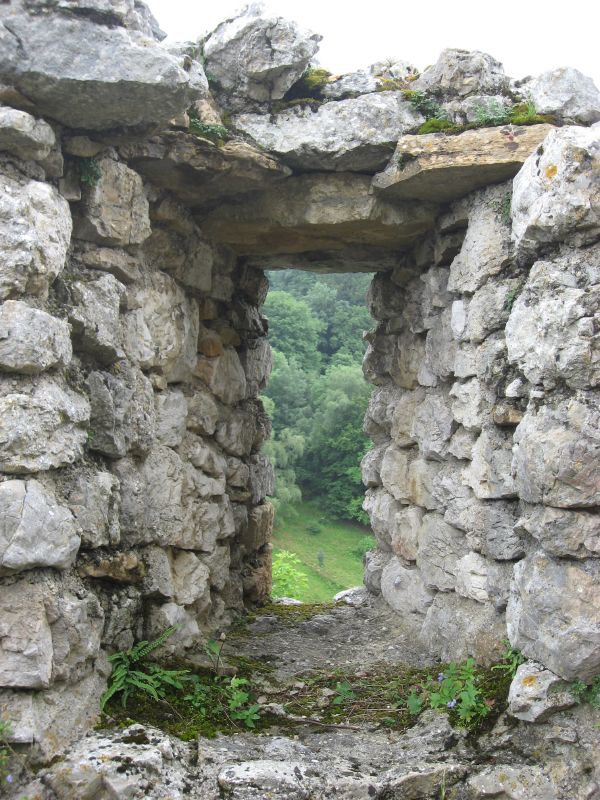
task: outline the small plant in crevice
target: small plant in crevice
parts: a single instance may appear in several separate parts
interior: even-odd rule
[[[591,684],[587,684],[579,680],[571,684],[569,688],[578,703],[587,703],[596,710],[600,710],[600,676],[599,674]]]
[[[207,139],[218,145],[224,144],[229,139],[229,132],[224,125],[203,123],[197,117],[190,117],[189,131],[196,136]]]
[[[503,655],[502,662],[493,666],[492,670],[497,671],[501,671],[508,675],[512,680],[515,676],[518,669],[526,660],[522,653],[518,650],[513,648],[509,640],[505,639],[503,642],[505,649]]]
[[[234,724],[239,721],[243,723],[246,728],[253,729],[260,718],[260,705],[253,702],[251,684],[247,679],[235,676],[231,678],[216,676],[210,681],[203,679],[196,675],[192,675],[190,679],[193,688],[192,692],[184,697],[185,701],[189,702],[203,721],[217,723],[223,716]]]
[[[300,100],[304,102],[311,100],[323,100],[322,89],[329,81],[331,74],[328,70],[318,67],[310,66],[304,73],[291,87],[284,96],[283,101],[288,102]]]
[[[436,118],[440,119],[443,117],[441,108],[438,102],[431,97],[425,92],[417,90],[407,89],[402,92],[404,98],[419,112],[428,120]]]
[[[95,186],[99,181],[102,175],[102,171],[99,162],[94,158],[83,158],[78,161],[77,165],[80,182],[85,185],[91,187]]]
[[[491,206],[496,213],[501,222],[506,226],[510,226],[511,222],[511,214],[512,192],[508,191],[503,194],[501,198],[492,201]]]
[[[120,693],[123,708],[125,708],[132,693],[139,691],[158,701],[165,694],[167,687],[181,690],[189,672],[188,670],[174,670],[166,669],[153,662],[146,661],[147,656],[152,652],[162,646],[167,639],[175,632],[177,626],[170,626],[154,641],[142,641],[126,651],[119,651],[109,657],[112,667],[108,688],[101,698],[101,708],[103,712],[109,700]]]
[[[448,710],[456,716],[459,725],[469,728],[477,724],[490,714],[494,701],[486,698],[479,684],[475,660],[470,658],[461,664],[451,663],[435,678],[429,675],[424,683],[414,687],[405,702],[410,714],[417,715],[427,707],[437,710]]]
[[[511,109],[506,106],[501,102],[492,98],[484,104],[478,106],[475,110],[475,122],[478,127],[487,127],[500,126],[509,123],[511,119]]]
[[[398,167],[400,171],[404,171],[408,165],[418,157],[409,153],[402,153],[398,156],[397,161]]]

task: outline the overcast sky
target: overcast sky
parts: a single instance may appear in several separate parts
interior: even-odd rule
[[[352,71],[388,57],[396,57],[410,62],[420,69],[434,62],[444,47],[484,50],[500,60],[511,77],[520,78],[560,66],[572,66],[593,77],[600,87],[600,3],[596,0],[569,0],[553,3],[549,0],[502,0],[492,3],[481,0],[395,0],[363,0],[353,12],[350,2],[339,3],[326,0],[270,0],[266,6],[277,13],[323,35],[319,56],[320,65],[335,73]],[[171,40],[196,39],[246,4],[237,0],[217,0],[211,4],[200,0],[145,0]]]

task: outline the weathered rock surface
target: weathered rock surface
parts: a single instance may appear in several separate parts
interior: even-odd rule
[[[507,610],[507,626],[511,644],[530,658],[540,662],[565,680],[579,679],[587,682],[591,681],[600,669],[600,633],[597,585],[600,568],[600,562],[593,560],[578,562],[553,559],[541,552],[536,552],[519,562],[514,568],[514,582]]]
[[[563,680],[536,662],[527,662],[519,666],[511,684],[508,700],[509,704],[508,711],[511,716],[529,722],[541,722],[558,711],[569,708],[575,704],[574,698],[569,692]]]
[[[543,142],[540,149],[529,157],[514,180],[512,202],[512,233],[518,258],[531,261],[545,247],[563,242],[581,245],[596,241],[600,236],[600,183],[597,176],[600,157],[600,133],[596,127],[584,128],[571,126],[552,131]]]
[[[185,70],[179,60],[145,34],[134,30],[96,24],[92,19],[76,15],[40,14],[27,7],[31,4],[12,3],[1,11],[0,21],[8,48],[0,65],[0,78],[15,87],[33,102],[38,112],[73,128],[102,129],[131,125],[165,123],[206,92],[206,80],[199,64],[194,62]],[[52,44],[61,41],[60,53]]]
[[[7,300],[0,307],[0,371],[13,372],[24,374],[36,374],[54,367],[67,365],[71,361],[72,351],[69,327],[67,323],[40,310],[31,307],[20,301]]]
[[[591,78],[587,77],[578,70],[566,67],[562,67],[557,69],[548,71],[527,82],[519,87],[519,91],[524,97],[531,98],[538,114],[557,114],[567,122],[583,124],[591,124],[600,120],[600,92]]]
[[[25,160],[30,159],[38,161],[44,160],[49,154],[55,142],[55,135],[53,129],[43,120],[37,119],[26,112],[11,108],[3,105],[0,109],[0,150],[6,151]]]
[[[181,131],[169,131],[143,141],[124,144],[119,147],[119,152],[132,166],[156,185],[169,190],[181,201],[193,208],[211,205],[221,198],[238,196],[242,194],[259,190],[288,176],[291,172],[274,157],[245,142],[237,141],[227,142],[220,147],[206,140]]]
[[[517,531],[523,531],[534,537],[548,554],[560,557],[583,558],[600,556],[600,518],[597,513],[563,509],[546,506],[528,506],[516,524]]]
[[[235,126],[254,140],[259,146],[281,158],[284,162],[295,169],[306,170],[328,170],[362,172],[374,172],[383,168],[393,151],[400,136],[417,128],[424,119],[404,99],[400,91],[370,93],[353,99],[325,103],[315,111],[308,107],[293,108],[276,114],[273,118],[262,114],[242,114],[233,118]]]
[[[550,125],[534,125],[526,127],[499,127],[468,131],[455,135],[436,134],[414,135],[404,135],[399,139],[394,155],[384,171],[373,177],[373,188],[375,192],[387,198],[410,199],[443,202],[459,198],[476,189],[506,180],[516,175],[526,160],[552,129]]]
[[[120,342],[120,309],[125,297],[125,286],[108,273],[92,281],[72,283],[71,290],[73,306],[69,314],[69,320],[72,325],[76,349],[93,355],[103,364],[109,365],[124,355]]]
[[[261,4],[250,4],[237,16],[220,24],[203,42],[205,65],[211,80],[215,84],[218,94],[230,108],[242,107],[249,101],[267,102],[281,98],[305,70],[317,50],[321,36],[301,29],[294,23],[279,17],[266,17]]]
[[[464,97],[474,94],[483,95],[491,95],[500,94],[508,89],[508,79],[504,72],[502,65],[491,56],[479,51],[469,51],[457,49],[444,49],[440,55],[437,62],[423,72],[413,84],[415,89],[442,95]]]
[[[0,454],[0,471],[16,474],[42,471],[68,464],[81,457],[87,436],[87,425],[90,414],[88,399],[44,377],[34,385],[21,384],[14,388],[3,386],[0,401],[0,440],[2,447]]]
[[[548,390],[563,382],[572,389],[595,388],[600,382],[600,353],[595,332],[600,316],[600,248],[593,247],[581,253],[569,252],[553,261],[536,262],[530,272],[525,285],[514,304],[506,326],[507,353],[509,361],[516,363],[530,383],[543,385]]]
[[[28,293],[43,297],[47,295],[49,285],[64,268],[67,249],[71,237],[72,223],[68,204],[51,185],[28,179],[11,171],[0,174],[0,239],[5,253],[0,268],[0,300]]]
[[[295,177],[275,186],[270,192],[256,195],[235,205],[223,205],[208,215],[202,227],[209,234],[233,247],[240,254],[282,253],[291,254],[314,250],[318,251],[337,250],[354,244],[397,248],[410,244],[433,223],[433,208],[427,204],[394,206],[369,195],[369,180],[368,176],[347,174],[339,175],[318,174]]]
[[[600,423],[596,393],[590,392],[577,394],[570,398],[542,406],[537,410],[531,407],[515,431],[513,465],[515,476],[515,486],[521,498],[529,503],[543,503],[560,508],[593,507],[600,503],[600,491],[596,467],[600,445],[598,430]]]
[[[142,181],[139,175],[125,165],[110,158],[102,158],[97,163],[100,173],[98,181],[85,189],[82,202],[76,213],[74,237],[103,245],[122,246],[141,244],[150,234],[150,223],[148,215],[148,202],[144,193]]]
[[[70,511],[55,500],[37,480],[24,481],[9,480],[0,484],[0,575],[9,574],[36,567],[50,567],[65,569],[73,564],[80,542],[76,523]]]

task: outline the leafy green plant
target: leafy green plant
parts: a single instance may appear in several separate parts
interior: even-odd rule
[[[220,640],[209,639],[205,647],[205,652],[209,657],[216,675],[219,675],[219,670],[222,651],[225,641],[225,634],[222,634]]]
[[[221,144],[228,140],[230,134],[224,125],[203,123],[198,119],[191,116],[189,126],[189,131],[195,135],[209,140],[217,144]]]
[[[446,118],[439,118],[435,117],[429,119],[419,127],[417,133],[421,135],[425,134],[443,132],[449,132],[456,133],[463,129],[456,125]]]
[[[95,186],[99,181],[102,175],[102,171],[99,162],[94,158],[83,158],[78,161],[78,169],[80,182],[85,185],[91,187]]]
[[[419,112],[428,120],[442,117],[442,111],[439,103],[432,98],[425,92],[411,89],[407,89],[403,91],[403,97]]]
[[[260,718],[260,706],[252,701],[251,685],[247,679],[238,677],[224,678],[216,676],[211,681],[201,680],[198,675],[193,675],[190,679],[193,685],[193,692],[185,696],[185,700],[189,702],[204,720],[217,721],[219,717],[224,715],[230,720],[241,721],[248,729],[253,729]]]
[[[505,125],[510,122],[511,116],[511,110],[505,106],[502,102],[494,99],[490,99],[486,103],[479,106],[475,109],[475,123],[480,127]]]
[[[468,727],[488,716],[494,701],[487,701],[477,683],[476,664],[474,659],[470,658],[461,664],[451,663],[434,679],[430,674],[423,685],[413,687],[406,701],[406,706],[411,714],[417,715],[427,706],[433,709],[442,710],[447,709],[457,716],[459,723],[464,727]]]
[[[600,676],[599,674],[591,684],[587,684],[581,681],[577,681],[570,685],[570,691],[574,696],[578,703],[589,703],[595,710],[600,710]]]
[[[166,688],[170,687],[181,690],[189,670],[172,670],[166,669],[155,663],[145,661],[146,657],[152,652],[160,647],[176,631],[176,626],[170,626],[154,641],[142,641],[127,651],[120,651],[109,657],[112,667],[109,686],[101,699],[101,707],[103,711],[107,703],[114,695],[121,694],[122,707],[126,707],[129,698],[132,693],[138,690],[158,700],[164,695]]]
[[[273,597],[280,597],[293,596],[304,591],[308,584],[308,579],[305,573],[299,569],[302,563],[296,555],[288,551],[280,550],[273,557],[272,575],[273,581]]]
[[[335,691],[335,695],[332,701],[332,705],[341,706],[347,702],[355,699],[355,694],[349,682],[345,681],[336,683]]]

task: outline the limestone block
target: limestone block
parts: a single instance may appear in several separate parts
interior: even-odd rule
[[[192,551],[174,551],[172,565],[174,596],[174,601],[180,605],[187,606],[198,601],[207,606],[210,601],[209,569]]]
[[[536,662],[529,661],[519,666],[510,686],[508,702],[508,713],[515,718],[528,722],[542,722],[556,712],[567,709],[575,704],[575,698],[568,691],[564,683],[559,677]]]
[[[251,4],[235,17],[220,24],[205,40],[203,46],[206,67],[214,80],[227,96],[233,95],[229,102],[243,104],[249,100],[264,102],[280,99],[302,74],[315,54],[321,37],[311,32],[300,29],[297,25],[282,18],[265,16],[264,9]]]
[[[192,432],[209,436],[214,434],[219,416],[219,411],[216,403],[209,392],[200,385],[195,385],[191,396],[187,397],[187,411],[186,426]]]
[[[217,425],[215,438],[218,443],[228,454],[238,457],[248,456],[257,446],[258,424],[255,409],[248,405],[235,408],[228,413]]]
[[[455,591],[460,595],[477,601],[481,603],[493,602],[496,608],[505,608],[508,598],[510,581],[512,574],[512,566],[505,564],[501,565],[489,560],[474,552],[470,552],[457,561]]]
[[[151,233],[147,201],[140,176],[124,164],[107,157],[97,160],[100,176],[96,183],[84,188],[82,203],[78,209],[75,220],[74,237],[80,239],[110,246],[124,246],[141,244]]]
[[[54,581],[45,592],[45,604],[48,619],[51,625],[53,660],[52,681],[77,681],[87,672],[91,663],[98,657],[104,623],[104,613],[96,596],[90,592],[86,592],[81,585],[68,588]]]
[[[115,584],[138,584],[143,581],[145,574],[145,565],[136,553],[131,551],[112,553],[103,553],[98,550],[80,555],[78,560],[77,569],[78,574],[83,577],[107,580]]]
[[[403,614],[416,614],[424,616],[428,608],[434,600],[435,592],[426,587],[419,569],[408,568],[402,564],[398,558],[394,557],[386,565],[383,569],[381,577],[381,594],[386,603],[395,610]]]
[[[226,544],[220,546],[216,546],[212,554],[202,554],[201,559],[202,563],[208,567],[210,575],[210,586],[218,591],[222,592],[230,579],[230,565],[231,561],[230,554],[230,547]]]
[[[2,612],[0,616],[0,651],[2,655],[0,671],[0,686],[18,688],[47,688],[51,682],[53,653],[50,626],[44,604],[43,586],[21,582],[3,588],[0,602]]]
[[[19,49],[4,59],[0,77],[35,103],[37,110],[69,127],[95,130],[143,124],[155,125],[168,122],[173,116],[189,107],[192,101],[206,93],[206,80],[199,64],[195,62],[186,65],[182,54],[174,55],[155,41],[151,33],[151,27],[138,16],[138,30],[111,25],[98,24],[98,15],[59,14],[24,13],[20,8],[10,8],[3,15],[3,21],[10,26],[11,39],[19,42]],[[52,45],[61,41],[60,54]],[[82,4],[69,1],[80,12]]]
[[[167,627],[175,626],[176,629],[166,642],[157,652],[163,656],[167,656],[182,652],[193,645],[200,637],[200,629],[194,613],[173,602],[151,606],[146,617],[144,627],[144,638],[150,640],[158,638]]]
[[[81,457],[87,436],[86,429],[90,414],[89,402],[83,397],[45,377],[39,379],[33,384],[1,385],[3,393],[0,399],[0,440],[3,445],[0,455],[0,471],[17,474],[42,471],[72,463]]]
[[[122,249],[111,247],[97,247],[80,241],[76,243],[75,257],[81,261],[83,265],[92,269],[110,273],[122,283],[128,285],[139,280],[141,276],[139,258]]]
[[[0,371],[13,372],[24,374],[36,374],[54,367],[66,366],[72,359],[72,350],[69,327],[67,323],[40,310],[31,307],[20,301],[6,300],[0,307]]]
[[[406,331],[397,338],[389,371],[390,376],[396,386],[406,389],[412,389],[417,387],[418,383],[422,383],[422,369],[426,354],[425,342],[422,337],[416,336]]]
[[[484,426],[484,428],[473,448],[472,461],[465,473],[466,480],[473,490],[477,499],[498,499],[515,497],[519,491],[519,495],[523,496],[519,490],[519,484],[511,475],[512,443],[512,437],[494,426]]]
[[[149,265],[169,273],[174,278],[185,285],[204,293],[210,292],[213,285],[213,271],[219,268],[218,257],[214,247],[202,237],[196,226],[190,226],[190,230],[183,232],[159,227],[155,227],[150,237],[145,240],[143,249]],[[185,213],[182,208],[181,214],[182,218]]]
[[[469,778],[467,785],[476,800],[492,797],[504,797],[508,800],[531,800],[542,797],[546,800],[558,800],[559,796],[549,777],[544,772],[543,768],[532,766],[516,767],[503,764],[496,767],[487,767],[478,774]]]
[[[550,132],[539,149],[528,158],[514,180],[512,202],[512,232],[517,257],[522,260],[532,260],[545,245],[566,241],[576,245],[591,243],[600,237],[600,188],[596,175],[600,158],[600,136],[597,129],[568,126]]]
[[[365,380],[375,386],[381,386],[388,382],[391,373],[396,343],[394,337],[379,334],[371,331],[367,336],[368,345],[363,359],[362,368]]]
[[[122,499],[120,512],[121,540],[125,546],[156,543],[162,545],[173,544],[182,536],[182,528],[190,525],[189,516],[184,506],[185,493],[183,463],[178,455],[170,448],[157,444],[139,466],[130,456],[114,462],[113,469],[120,481]]]
[[[233,404],[245,399],[247,392],[247,385],[246,376],[237,352],[234,348],[227,348],[222,355],[215,358],[198,357],[194,374],[203,381],[213,394],[226,404]]]
[[[425,459],[443,460],[448,448],[448,443],[452,433],[454,419],[453,414],[448,405],[446,397],[440,393],[427,393],[424,400],[416,409],[412,425],[412,434],[417,442],[421,454]]]
[[[236,531],[231,502],[227,496],[223,496],[210,500],[198,499],[188,503],[189,512],[189,523],[179,529],[174,536],[172,543],[176,547],[201,551],[205,553],[213,553],[217,542],[234,535]]]
[[[425,344],[425,358],[419,369],[418,379],[421,384],[427,386],[436,386],[438,377],[444,380],[452,375],[456,355],[457,345],[452,335],[451,320],[451,312],[447,309],[438,316],[427,333]]]
[[[502,201],[507,189],[505,184],[480,190],[470,199],[468,228],[460,252],[451,263],[448,289],[455,292],[474,292],[490,278],[496,275],[508,264],[510,257],[510,230],[503,222],[497,210],[497,204]]]
[[[273,466],[268,456],[260,455],[254,455],[249,458],[249,482],[251,493],[251,502],[254,504],[262,503],[266,497],[272,497],[275,493],[275,478]]]
[[[398,447],[406,447],[417,443],[413,430],[413,421],[418,408],[421,406],[425,399],[425,390],[420,387],[412,391],[405,391],[398,394],[391,408],[392,412],[390,433],[393,440]]]
[[[119,487],[119,482],[115,476],[108,472],[94,472],[90,474],[86,473],[79,474],[67,491],[67,504],[74,516],[81,533],[81,548],[92,548],[117,545],[120,539],[119,518],[119,506],[120,502]]]
[[[481,501],[468,494],[459,502],[450,503],[444,515],[445,520],[454,526],[464,530],[470,547],[490,558],[501,561],[509,561],[523,556],[525,552],[521,526],[517,525],[518,514],[517,503],[500,500]]]
[[[246,376],[247,392],[247,396],[252,397],[257,397],[267,384],[273,367],[273,355],[270,344],[265,338],[247,342],[247,347],[240,353],[240,360]]]
[[[530,407],[515,432],[514,439],[515,443],[513,461],[516,488],[521,498],[530,503],[543,503],[561,508],[598,506],[600,499],[600,487],[598,483],[597,462],[600,446],[600,419],[597,396],[594,392],[579,393],[575,396],[542,406],[537,411]]]
[[[239,255],[262,256],[285,256],[282,266],[288,265],[290,255],[332,250],[353,251],[374,248],[376,253],[381,253],[381,248],[404,248],[433,226],[435,216],[434,207],[428,203],[391,203],[370,193],[370,179],[368,175],[345,172],[333,174],[313,172],[291,177],[236,203],[222,204],[208,213],[203,221],[203,230],[211,237],[229,246]],[[337,138],[327,133],[327,142],[337,142]],[[339,106],[356,100],[324,105]],[[261,114],[260,119],[268,121],[269,117]],[[254,259],[259,265],[264,262]]]
[[[382,573],[385,566],[389,561],[391,557],[390,553],[377,550],[367,551],[364,558],[365,564],[365,568],[363,580],[366,587],[371,594],[378,595],[381,593],[381,583]]]
[[[173,389],[155,395],[154,399],[156,412],[156,438],[161,444],[172,447],[178,447],[182,442],[186,431],[187,401],[181,390]]]
[[[52,567],[64,570],[73,564],[79,547],[80,538],[77,526],[70,511],[57,503],[54,497],[36,480],[9,480],[0,484],[0,576],[37,567]]]
[[[548,125],[535,125],[524,127],[491,127],[465,131],[459,134],[446,136],[437,134],[411,135],[405,128],[398,140],[395,152],[385,170],[375,175],[372,184],[376,194],[387,199],[446,202],[463,197],[476,190],[514,177],[527,159],[552,128]]]
[[[189,207],[212,207],[217,201],[260,190],[291,175],[291,170],[273,156],[246,142],[233,140],[218,148],[211,142],[184,131],[166,131],[149,139],[132,141],[119,147],[119,152],[134,168],[154,185],[167,190]],[[208,279],[208,267],[206,259],[196,262],[193,250],[188,243],[183,243],[181,273],[184,278],[184,264],[194,265],[195,283],[202,277]]]
[[[416,561],[418,550],[419,536],[422,525],[424,511],[420,507],[411,506],[405,507],[395,513],[393,520],[393,525],[390,529],[391,548],[395,555],[406,561]]]
[[[418,535],[417,563],[426,587],[446,591],[454,590],[455,586],[459,559],[468,553],[469,548],[463,532],[451,527],[439,514],[426,514],[423,518],[422,525]]]
[[[478,437],[476,432],[467,431],[461,424],[452,436],[448,445],[448,453],[460,460],[472,460],[473,448]]]
[[[126,366],[116,375],[106,372],[91,372],[87,381],[91,402],[90,435],[89,448],[111,458],[120,458],[131,452],[142,455],[148,452],[154,441],[156,421],[154,395],[151,383],[140,370],[130,366]]]
[[[380,473],[383,456],[387,447],[387,443],[375,447],[367,451],[361,462],[361,467],[362,481],[365,486],[371,488],[381,486],[381,478]]]
[[[390,438],[390,434],[392,422],[392,415],[401,392],[396,388],[388,385],[384,387],[376,388],[371,395],[365,416],[364,427],[363,429],[368,436],[378,443]]]
[[[50,184],[26,179],[20,175],[10,173],[0,175],[0,244],[3,253],[0,271],[0,300],[24,294],[32,294],[45,298],[50,284],[62,272],[71,235],[72,222],[68,204]]]
[[[466,381],[455,382],[450,391],[450,395],[453,399],[451,403],[453,418],[464,427],[467,431],[476,432],[481,430],[490,417],[493,395],[477,378],[472,378]]]
[[[413,456],[411,452],[399,448],[394,445],[390,445],[386,450],[383,457],[381,467],[381,479],[383,486],[397,501],[409,502],[408,469]]]
[[[578,70],[567,67],[563,67],[545,72],[522,85],[519,90],[523,96],[531,99],[535,106],[537,113],[544,114],[556,114],[566,121],[585,125],[600,121],[600,92],[591,78],[584,75]]]
[[[391,155],[400,136],[417,128],[424,118],[405,100],[400,90],[361,95],[357,98],[325,103],[315,111],[308,107],[296,107],[281,112],[271,117],[261,114],[241,114],[234,117],[234,124],[265,150],[276,155],[295,169],[350,171],[371,173],[383,168]],[[334,129],[337,135],[330,135]]]
[[[527,506],[516,524],[516,531],[528,533],[538,541],[546,553],[554,556],[566,558],[579,558],[600,557],[600,519],[597,514],[576,510],[569,510],[544,506]]]
[[[123,318],[124,348],[128,358],[144,370],[154,369],[164,376],[168,382],[178,382],[188,380],[196,365],[196,358],[199,324],[197,302],[186,295],[173,279],[163,273],[157,272],[146,276],[142,282],[128,289],[128,306],[131,310]]]
[[[59,683],[43,692],[0,691],[0,713],[11,722],[12,731],[11,742],[17,745],[22,744],[30,745],[27,753],[33,762],[47,763],[53,758],[64,751],[72,742],[85,735],[98,720],[100,698],[106,687],[106,679],[110,666],[105,657],[101,656],[96,660],[95,669],[75,684]]]
[[[412,503],[428,510],[437,510],[440,506],[439,482],[443,473],[443,469],[440,463],[420,458],[416,458],[410,463],[407,478],[406,502]]]
[[[275,511],[271,503],[267,502],[255,507],[249,512],[248,526],[241,540],[248,553],[259,549],[271,540]]]
[[[600,596],[597,589],[600,579],[600,563],[595,559],[580,561],[555,560],[540,551],[531,554],[517,564],[514,569],[514,580],[507,611],[508,636],[513,647],[521,650],[529,658],[538,661],[565,680],[591,681],[600,671],[600,632],[598,622],[600,615]]]
[[[85,282],[76,282],[71,286],[73,306],[69,308],[69,320],[72,325],[76,349],[91,354],[104,364],[110,364],[124,356],[120,343],[119,314],[125,291],[125,287],[111,275],[104,275],[96,280]]]
[[[0,109],[0,150],[7,151],[21,159],[26,160],[30,159],[38,161],[46,159],[55,143],[55,135],[53,129],[43,120],[39,120],[26,112],[3,105]]]
[[[493,94],[503,94],[508,88],[509,79],[505,74],[502,64],[488,54],[480,51],[469,51],[449,48],[442,51],[436,63],[425,70],[413,84],[414,88],[423,91],[432,91],[439,95],[465,97],[474,94],[488,95]]]
[[[383,489],[371,489],[367,490],[363,504],[363,508],[369,516],[371,527],[377,539],[379,547],[387,551],[391,549],[391,539],[392,533],[395,529],[395,522],[396,514],[401,511],[402,507],[400,503],[396,501],[392,495]]]
[[[468,308],[468,314],[465,328],[464,337],[471,342],[480,343],[493,332],[504,328],[511,312],[511,307],[521,288],[521,282],[518,278],[505,281],[490,281],[476,291],[470,301]]]
[[[496,611],[491,603],[482,604],[454,593],[438,593],[429,608],[419,637],[433,655],[445,661],[462,661],[469,657],[475,658],[478,663],[487,664],[497,662],[502,654],[502,640],[506,635],[504,616]]]
[[[594,246],[588,250],[565,253],[553,261],[538,261],[533,266],[523,290],[514,303],[505,329],[508,360],[519,367],[529,382],[550,389],[564,381],[572,389],[595,387],[600,384],[600,353],[595,332],[600,316],[600,248]]]
[[[168,600],[172,599],[174,595],[173,574],[169,551],[165,548],[152,545],[140,548],[139,552],[144,566],[144,575],[142,585],[142,593],[144,597],[149,597]]]

